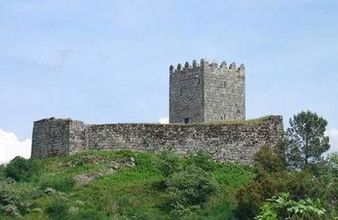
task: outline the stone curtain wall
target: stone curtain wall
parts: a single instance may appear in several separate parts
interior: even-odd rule
[[[282,139],[283,131],[282,116],[270,116],[266,118],[254,121],[250,121],[224,124],[193,124],[187,125],[169,124],[165,125],[155,124],[118,124],[86,125],[79,121],[69,121],[65,120],[63,124],[60,119],[53,119],[38,121],[34,125],[32,158],[38,158],[52,156],[69,154],[88,149],[127,149],[141,151],[157,152],[163,150],[171,150],[180,154],[186,155],[201,150],[205,150],[212,154],[213,158],[219,161],[225,162],[229,161],[243,163],[251,163],[253,155],[264,145],[274,146]]]

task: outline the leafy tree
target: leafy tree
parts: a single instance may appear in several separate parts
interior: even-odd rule
[[[295,168],[307,168],[311,165],[315,164],[321,160],[321,155],[330,148],[329,137],[325,136],[325,132],[327,124],[326,120],[315,113],[308,111],[303,111],[290,119],[290,125],[291,127],[287,129],[288,147],[287,145],[286,155],[287,161],[289,165]]]

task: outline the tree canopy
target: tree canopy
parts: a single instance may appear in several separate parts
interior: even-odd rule
[[[327,151],[330,147],[329,142],[329,137],[325,135],[327,121],[323,118],[319,116],[315,113],[308,111],[302,111],[290,119],[290,128],[287,129],[287,136],[288,142],[286,158],[287,156],[287,162],[292,166],[296,168],[305,168],[320,161],[323,153]]]

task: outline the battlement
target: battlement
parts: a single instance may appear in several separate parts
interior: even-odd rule
[[[202,70],[210,70],[214,72],[237,72],[241,74],[245,74],[245,68],[244,64],[242,64],[237,68],[236,64],[237,63],[233,62],[228,66],[228,65],[226,61],[221,62],[221,65],[216,62],[210,62],[204,59],[201,59],[199,63],[195,60],[193,60],[191,64],[187,61],[186,61],[183,66],[180,62],[176,66],[170,65],[169,70],[170,74],[185,72],[189,71]]]

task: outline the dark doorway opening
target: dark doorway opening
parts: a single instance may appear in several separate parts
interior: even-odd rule
[[[184,118],[184,124],[188,124],[190,122],[190,118]]]

